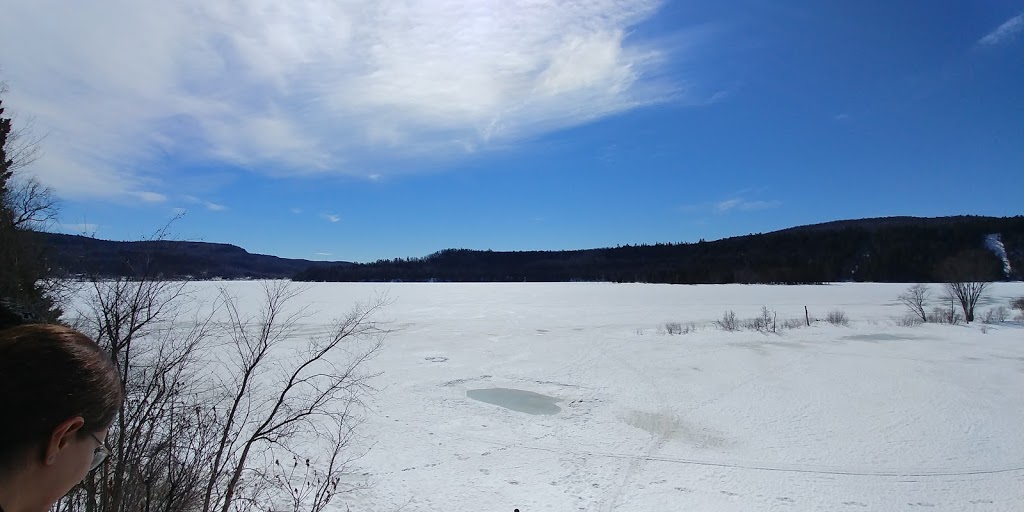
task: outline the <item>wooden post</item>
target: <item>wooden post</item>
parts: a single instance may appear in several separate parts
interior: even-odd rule
[[[807,306],[805,306],[805,318],[806,324],[809,328],[810,325],[809,314]]]

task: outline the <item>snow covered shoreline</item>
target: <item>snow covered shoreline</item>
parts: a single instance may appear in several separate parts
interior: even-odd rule
[[[369,450],[350,479],[372,485],[342,502],[357,510],[601,510],[634,511],[663,510],[1020,510],[1024,505],[1024,408],[1019,405],[1024,383],[1024,328],[1021,324],[899,327],[895,320],[906,313],[896,299],[906,284],[839,284],[823,286],[690,286],[584,283],[464,284],[371,284],[329,283],[308,285],[300,298],[318,312],[308,320],[311,329],[373,294],[385,292],[394,302],[385,312],[395,330],[370,369],[381,372],[360,443]],[[728,309],[743,318],[756,316],[764,305],[777,311],[779,319],[802,318],[805,304],[817,319],[838,308],[852,320],[848,328],[821,323],[771,334],[720,331],[712,325]],[[488,388],[520,389],[560,399],[558,414],[536,416],[467,398],[467,391]],[[213,294],[216,286],[225,284],[245,301],[256,298],[259,282],[192,283],[197,295]],[[1024,295],[1024,283],[997,283],[981,311]],[[697,330],[685,335],[658,335],[658,327],[670,321],[695,323]]]

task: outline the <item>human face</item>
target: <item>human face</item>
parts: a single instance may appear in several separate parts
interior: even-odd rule
[[[79,430],[85,425],[81,416],[64,421],[55,429],[45,447],[43,459],[34,476],[36,496],[38,502],[45,505],[42,510],[50,506],[87,476],[92,469],[102,462],[106,452],[103,442],[107,434],[107,429],[92,433],[84,433]]]

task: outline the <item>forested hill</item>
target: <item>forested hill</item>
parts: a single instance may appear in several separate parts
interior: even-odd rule
[[[345,265],[345,262],[322,262],[299,259],[289,259],[259,254],[252,254],[237,246],[217,243],[174,241],[150,241],[128,242],[110,241],[81,236],[50,233],[35,233],[37,243],[45,247],[49,266],[54,275],[85,275],[103,277],[132,277],[142,274],[175,278],[211,279],[215,278],[232,279],[252,278],[259,279],[289,278],[299,271],[324,265]]]
[[[305,269],[293,278],[302,281],[599,281],[669,283],[810,283],[847,281],[902,282],[935,282],[949,279],[1020,280],[1024,269],[1024,215],[1006,218],[961,216],[936,218],[897,217],[840,221],[707,242],[627,246],[588,250],[503,252],[460,249],[447,249],[422,258],[383,260],[374,263],[325,266]],[[1005,251],[1007,262],[998,256]]]

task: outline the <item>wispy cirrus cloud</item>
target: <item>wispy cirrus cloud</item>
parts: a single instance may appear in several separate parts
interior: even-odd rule
[[[719,201],[685,205],[680,208],[682,211],[690,213],[706,213],[723,214],[735,212],[752,212],[776,208],[781,206],[782,202],[778,200],[754,200],[739,196],[735,196],[728,199]]]
[[[978,41],[978,45],[987,46],[996,46],[1011,41],[1021,33],[1024,29],[1024,12],[1012,17],[984,36]]]
[[[202,199],[198,197],[190,195],[186,195],[181,198],[190,203],[199,204],[205,208],[210,211],[224,211],[228,209],[228,207],[222,204],[216,203]]]
[[[267,174],[290,176],[333,172],[366,177],[365,168],[375,168],[371,181],[426,158],[449,158],[686,95],[683,87],[660,74],[667,57],[692,43],[685,35],[663,40],[636,40],[630,29],[655,14],[659,0],[595,0],[471,2],[432,0],[400,2],[310,0],[299,2],[186,0],[148,4],[119,0],[98,0],[73,4],[74,16],[67,16],[68,3],[61,0],[37,0],[9,5],[0,19],[0,48],[23,48],[4,55],[4,76],[11,84],[9,105],[36,118],[38,127],[48,134],[45,157],[36,167],[41,179],[69,197],[123,196],[150,201],[149,192],[173,188],[168,161],[227,164]]]
[[[339,215],[331,213],[320,213],[320,217],[332,223],[336,223],[342,221]]]
[[[143,201],[153,203],[159,203],[164,202],[168,199],[165,195],[158,193],[150,191],[139,191],[134,193],[135,196]]]
[[[781,202],[776,200],[748,200],[740,198],[734,198],[715,203],[715,210],[720,213],[725,213],[731,211],[755,211],[775,208],[781,205]]]

